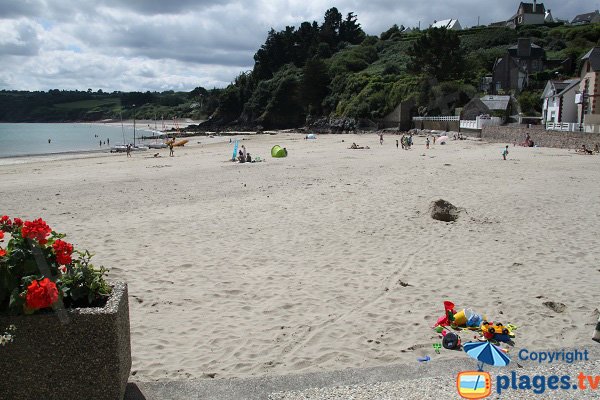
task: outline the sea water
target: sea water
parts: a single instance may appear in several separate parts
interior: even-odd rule
[[[133,128],[128,126],[82,123],[0,123],[0,157],[8,157],[30,155],[39,155],[71,152],[100,151],[109,151],[111,146],[127,143],[133,143]],[[137,129],[136,134],[137,138],[148,133]]]

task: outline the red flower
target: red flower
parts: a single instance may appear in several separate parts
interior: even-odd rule
[[[0,257],[4,257],[7,253],[5,250],[0,248]]]
[[[47,223],[40,218],[33,221],[26,221],[22,228],[22,236],[25,238],[36,239],[41,246],[47,243],[47,237],[52,231],[50,227],[46,224]]]
[[[0,231],[0,242],[3,238],[4,240],[4,233],[1,229]]]
[[[36,310],[50,307],[54,303],[58,300],[58,290],[55,283],[46,278],[39,281],[35,280],[28,286],[26,296],[26,307],[32,310]]]
[[[11,225],[11,221],[9,217],[5,215],[4,214],[1,218],[0,216],[0,225]]]
[[[19,227],[23,225],[23,221],[19,218],[14,217],[13,223],[15,226],[19,226]]]
[[[62,265],[66,265],[72,262],[71,254],[73,253],[73,246],[70,244],[59,239],[52,244],[56,258],[57,262]]]

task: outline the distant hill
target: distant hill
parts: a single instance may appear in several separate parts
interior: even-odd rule
[[[202,88],[197,88],[191,92],[175,92],[171,91],[163,92],[116,92],[110,93],[86,91],[62,91],[55,89],[47,92],[39,91],[34,92],[22,91],[0,91],[0,122],[64,122],[95,121],[109,119],[130,119],[134,117],[141,119],[158,119],[187,118],[202,119],[214,112],[221,90],[215,89],[209,91]]]

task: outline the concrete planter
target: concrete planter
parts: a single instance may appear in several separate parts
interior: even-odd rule
[[[0,327],[4,328],[11,324],[16,325],[15,339],[12,343],[0,348],[0,398],[25,400],[54,399],[68,400],[95,399],[117,400],[123,399],[131,365],[129,313],[127,285],[123,283],[114,283],[113,292],[105,307],[99,308],[67,309],[61,318],[54,313],[12,317],[0,316]]]

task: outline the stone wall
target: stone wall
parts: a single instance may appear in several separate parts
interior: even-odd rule
[[[516,143],[518,144],[524,142],[527,133],[529,133],[536,146],[544,147],[563,148],[571,149],[578,148],[583,144],[590,149],[594,148],[595,144],[600,143],[600,135],[592,133],[551,131],[539,126],[525,127],[505,127],[500,126],[490,127],[483,127],[480,137],[483,141],[511,144]]]

